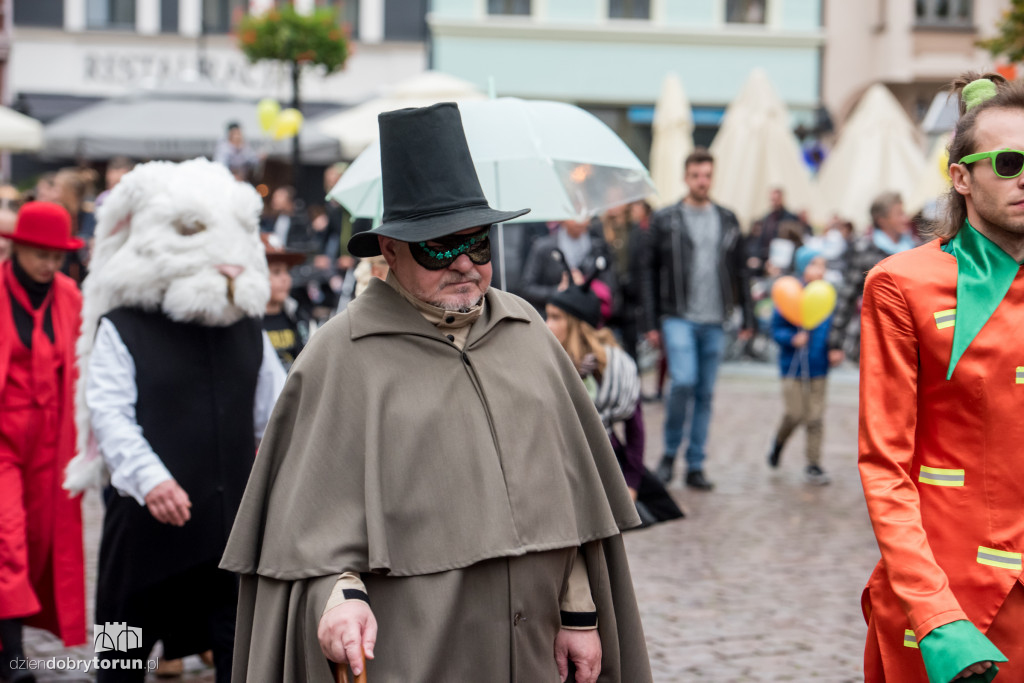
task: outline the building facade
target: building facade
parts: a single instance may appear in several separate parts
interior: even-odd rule
[[[274,0],[13,0],[13,47],[5,81],[5,102],[19,101],[19,108],[46,122],[85,103],[167,83],[181,84],[203,77],[228,93],[254,98],[273,97],[286,101],[290,98],[290,80],[283,68],[267,63],[251,65],[237,48],[231,28],[245,11],[260,12],[274,5]],[[303,78],[303,98],[313,109],[355,103],[374,95],[383,86],[412,76],[426,69],[426,0],[296,0],[298,10],[335,5],[354,38],[354,50],[343,71],[325,78],[311,71]]]
[[[432,66],[486,88],[492,80],[498,95],[559,100],[583,105],[606,120],[645,160],[653,106],[667,72],[678,73],[694,109],[697,142],[707,144],[716,129],[727,104],[734,98],[754,67],[763,66],[793,115],[794,123],[813,127],[821,101],[821,56],[825,38],[819,0],[433,0],[429,17]]]
[[[823,98],[827,107],[840,121],[846,117],[868,86],[879,81],[891,89],[914,121],[920,122],[935,96],[956,76],[968,69],[984,71],[993,69],[994,61],[988,52],[978,48],[975,43],[996,33],[997,23],[1010,4],[1009,0],[866,0],[855,2],[847,0],[826,0],[825,19],[827,40],[824,63]]]

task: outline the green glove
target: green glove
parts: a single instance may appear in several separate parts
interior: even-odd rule
[[[918,643],[923,658],[930,683],[949,683],[965,669],[973,664],[985,661],[1004,662],[1009,660],[969,621],[959,620],[944,625],[933,630]],[[998,666],[994,665],[983,674],[976,674],[964,680],[971,682],[991,682],[998,672]]]

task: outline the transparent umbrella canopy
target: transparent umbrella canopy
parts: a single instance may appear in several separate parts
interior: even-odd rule
[[[537,222],[588,219],[607,210],[648,196],[656,191],[646,168],[619,137],[599,119],[576,106],[556,102],[501,98],[459,103],[468,145],[484,192],[492,208],[510,210],[530,207],[532,211],[515,222]],[[383,209],[379,142],[375,142],[358,156],[328,196],[343,205],[354,217],[371,218],[379,226]],[[498,239],[503,242],[502,228],[499,224]],[[505,288],[503,267],[501,287]]]

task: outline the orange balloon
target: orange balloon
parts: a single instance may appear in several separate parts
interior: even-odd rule
[[[803,326],[803,312],[802,308],[803,286],[799,280],[792,276],[785,276],[777,279],[772,287],[771,294],[773,303],[783,317],[792,324],[799,327]]]

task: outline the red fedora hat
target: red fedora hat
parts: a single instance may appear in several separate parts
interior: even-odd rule
[[[18,243],[45,249],[68,251],[80,249],[84,244],[83,240],[71,237],[71,216],[63,206],[51,202],[34,201],[23,205],[19,211],[14,232],[6,236],[11,240]]]

